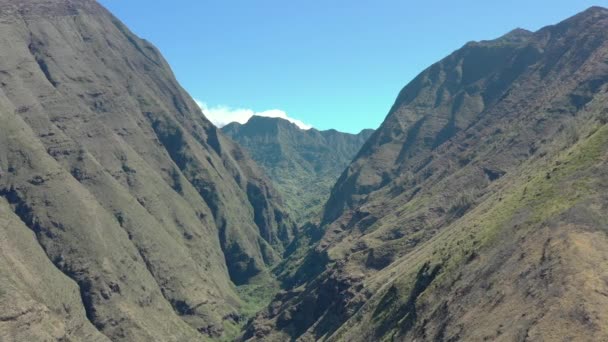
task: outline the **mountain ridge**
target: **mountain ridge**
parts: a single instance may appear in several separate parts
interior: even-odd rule
[[[222,127],[223,133],[229,136],[246,149],[255,161],[264,168],[266,172],[275,183],[285,199],[296,221],[301,222],[315,218],[322,202],[330,187],[357,152],[363,143],[371,134],[374,130],[363,130],[357,134],[343,133],[336,130],[328,130],[320,131],[314,128],[305,130],[285,119],[254,116],[246,124],[232,123]]]
[[[229,123],[221,128],[222,129],[226,127],[226,130],[232,130],[236,127],[248,126],[251,120],[254,125],[256,121],[260,122],[273,123],[284,125],[293,125],[297,128],[303,131],[308,131],[312,130],[317,131],[321,133],[329,134],[333,132],[350,135],[359,135],[369,133],[375,130],[370,128],[363,129],[356,133],[343,132],[337,129],[332,128],[328,129],[320,130],[316,128],[312,127],[307,129],[301,128],[294,123],[286,119],[278,117],[269,117],[257,115],[253,115],[246,123],[233,122]]]
[[[604,256],[606,216],[598,209],[606,207],[605,189],[607,101],[608,10],[596,7],[520,39],[502,39],[468,44],[425,70],[401,90],[384,123],[367,142],[333,188],[320,225],[321,237],[313,241],[308,252],[286,278],[287,290],[249,324],[244,339],[275,340],[285,339],[338,341],[399,340],[444,340],[605,339],[608,333],[602,325],[608,314],[596,304],[606,301],[588,290],[603,285],[597,282],[595,268]]]

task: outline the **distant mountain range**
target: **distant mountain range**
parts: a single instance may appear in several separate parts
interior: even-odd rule
[[[297,222],[318,219],[323,205],[329,196],[331,188],[345,168],[352,160],[361,147],[374,131],[370,129],[364,130],[357,134],[342,133],[335,130],[320,131],[315,129],[303,130],[296,125],[284,119],[254,116],[246,124],[232,123],[223,127],[222,132],[231,138],[248,151],[251,156],[266,172],[273,181],[285,200],[288,208]]]

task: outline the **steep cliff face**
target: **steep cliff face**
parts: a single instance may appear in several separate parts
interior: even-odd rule
[[[1,303],[0,337],[8,339],[67,338],[77,340],[196,340],[225,335],[224,329],[239,323],[241,302],[233,284],[244,284],[280,259],[284,246],[290,242],[295,228],[275,191],[254,163],[232,141],[224,137],[205,117],[176,81],[167,63],[153,46],[132,34],[125,26],[93,0],[1,0],[0,5],[0,119],[0,240],[2,246],[0,272],[11,277],[2,277],[0,287]]]
[[[331,188],[340,175],[352,160],[363,144],[372,134],[374,130],[364,130],[358,134],[351,134],[339,132],[335,130],[319,131],[315,129],[304,130],[284,119],[254,116],[246,124],[232,123],[222,128],[223,132],[247,150],[251,156],[265,171],[276,185],[286,202],[288,208],[297,222],[316,221],[320,215],[323,205],[327,199]]]
[[[426,70],[402,90],[384,123],[373,135],[334,186],[323,216],[323,234],[287,282],[292,285],[249,325],[245,339],[276,340],[280,339],[365,341],[374,340],[530,340],[580,339],[599,340],[608,339],[606,302],[605,266],[600,266],[607,256],[606,206],[608,135],[606,105],[608,101],[608,9],[592,8],[561,23],[533,32],[518,29],[494,41],[472,42]]]

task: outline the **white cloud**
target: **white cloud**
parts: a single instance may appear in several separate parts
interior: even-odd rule
[[[218,127],[222,127],[232,122],[237,122],[243,124],[247,122],[253,115],[266,117],[281,118],[287,120],[295,124],[302,129],[306,130],[313,127],[299,120],[289,117],[286,112],[278,109],[267,110],[260,112],[256,112],[250,109],[237,109],[222,105],[209,107],[206,103],[196,100],[197,103],[207,118]]]

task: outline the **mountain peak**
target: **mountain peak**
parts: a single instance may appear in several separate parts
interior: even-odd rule
[[[373,129],[367,128],[362,130],[356,135],[364,135],[371,136],[375,130]]]
[[[225,132],[236,129],[241,129],[248,132],[251,134],[278,134],[279,131],[304,131],[294,123],[282,118],[261,116],[254,115],[244,124],[237,126],[232,126],[228,125],[222,129]]]
[[[528,41],[534,34],[534,32],[521,28],[517,28],[495,39],[476,41],[469,42],[466,46],[480,46],[478,45],[487,46],[501,46],[507,44],[517,45],[524,42]]]
[[[522,38],[526,39],[530,37],[534,34],[532,31],[522,28],[517,28],[513,30],[502,36],[503,40],[504,38],[515,39],[522,39]]]
[[[285,125],[292,125],[297,127],[297,125],[286,119],[278,117],[269,117],[265,116],[253,115],[247,122],[246,124],[268,123],[282,124]]]
[[[608,9],[603,7],[597,6],[592,6],[586,10],[575,15],[561,22],[554,26],[558,27],[564,25],[570,25],[574,24],[575,25],[580,24],[584,26],[592,21],[595,21],[601,18],[608,17]]]
[[[607,8],[600,6],[591,6],[586,10],[580,13],[581,14],[594,14],[601,13],[608,14],[608,8]]]

